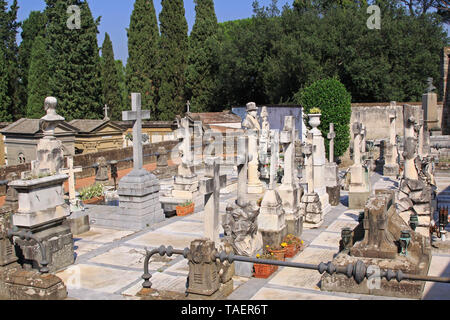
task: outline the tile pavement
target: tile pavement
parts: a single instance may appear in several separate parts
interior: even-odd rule
[[[142,285],[143,262],[146,248],[151,249],[163,245],[171,245],[175,248],[182,249],[189,246],[190,242],[203,236],[203,211],[186,217],[176,217],[139,232],[111,230],[93,227],[91,231],[80,236],[75,241],[75,251],[77,255],[75,264],[57,274],[66,282],[70,298],[96,300],[113,300],[138,299],[136,295]],[[235,290],[228,299],[232,300],[349,300],[362,299],[367,300],[392,299],[388,297],[378,297],[340,293],[320,292],[321,275],[314,271],[280,267],[278,271],[268,279],[256,279],[234,278]],[[340,230],[344,227],[356,227],[360,211],[348,210],[344,205],[340,205],[327,215],[323,224],[319,229],[305,230],[302,237],[306,245],[306,249],[291,260],[296,262],[315,263],[331,261],[338,252],[338,243],[340,239]],[[184,293],[188,270],[187,261],[178,255],[170,258],[157,256],[150,262],[150,270],[153,276],[151,280],[155,289],[169,289]],[[450,255],[433,255],[430,275],[450,276]],[[450,298],[450,284],[427,284],[423,299],[435,299]],[[377,175],[371,178],[375,189],[392,188],[395,182]],[[225,194],[221,196],[222,211],[226,202],[233,199],[233,195]],[[345,192],[343,198],[345,203]]]

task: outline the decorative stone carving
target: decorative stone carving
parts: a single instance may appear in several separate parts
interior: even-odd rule
[[[99,157],[97,160],[96,175],[95,179],[96,183],[105,184],[107,184],[109,180],[108,168],[108,164],[105,157]]]
[[[353,230],[353,246],[349,251],[343,251],[331,262],[336,266],[347,266],[351,264],[355,265],[359,259],[367,266],[371,266],[375,272],[388,269],[395,271],[401,271],[408,274],[427,275],[431,260],[431,248],[427,239],[418,233],[411,230],[408,224],[397,215],[395,207],[395,195],[393,191],[385,190],[377,190],[375,196],[370,198],[365,209],[364,218],[360,225]],[[321,290],[351,293],[366,294],[419,299],[421,298],[425,283],[420,281],[403,281],[399,283],[395,281],[380,280],[379,286],[371,285],[370,280],[364,280],[361,284],[357,284],[355,280],[344,275],[333,274],[332,276],[325,274],[322,278]],[[400,238],[406,230],[411,236],[405,255],[401,253]]]
[[[362,125],[359,121],[359,115],[358,117],[358,121],[353,124],[352,130],[354,137],[354,146],[353,151],[354,165],[350,169],[349,201],[349,209],[360,209],[365,207],[366,202],[369,197],[371,193],[371,186],[369,177],[369,173],[366,167],[363,166],[361,160]]]
[[[259,137],[261,130],[261,128],[257,114],[257,108],[255,102],[251,102],[247,104],[247,116],[242,125],[243,129],[245,129],[247,135],[249,139],[249,152],[252,156],[252,160],[250,160],[248,167],[248,194],[261,194],[265,191],[262,183],[259,178],[260,174],[258,170],[259,168],[259,157],[258,150]]]

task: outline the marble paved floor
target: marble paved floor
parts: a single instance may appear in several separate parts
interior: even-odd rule
[[[57,274],[67,285],[70,298],[85,300],[108,300],[139,299],[135,296],[142,286],[143,263],[145,254],[145,248],[151,249],[163,245],[171,245],[175,248],[182,249],[189,246],[190,242],[203,236],[203,211],[187,217],[174,217],[152,227],[136,233],[129,231],[120,231],[93,227],[92,230],[75,239],[76,263]],[[250,279],[234,277],[235,292],[228,299],[233,300],[325,300],[386,299],[392,298],[328,292],[320,291],[320,274],[314,271],[302,270],[290,268],[281,268],[268,279]],[[306,245],[306,249],[291,260],[297,262],[317,263],[331,261],[338,250],[338,243],[340,239],[340,231],[344,226],[353,227],[357,225],[359,211],[348,210],[344,205],[340,205],[326,215],[322,226],[317,229],[304,230],[302,237]],[[188,270],[187,261],[178,255],[170,258],[157,256],[153,258],[150,264],[153,288],[184,292]],[[434,254],[429,275],[450,276],[450,254]],[[450,299],[450,284],[427,284],[423,299]],[[392,188],[396,182],[376,175],[371,178],[375,189]],[[221,209],[225,208],[225,203],[234,199],[235,193],[221,195]],[[343,204],[347,197],[343,192]]]

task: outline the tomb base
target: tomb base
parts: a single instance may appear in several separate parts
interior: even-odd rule
[[[349,209],[353,210],[358,209],[362,209],[365,207],[366,203],[369,198],[371,194],[371,192],[349,192]]]
[[[235,275],[241,277],[248,278],[252,278],[253,276],[253,263],[252,263],[236,261],[234,262],[235,266]]]
[[[321,291],[339,292],[359,294],[394,297],[399,298],[420,299],[424,290],[425,282],[419,281],[403,281],[399,283],[395,279],[388,281],[383,278],[377,286],[376,281],[366,279],[359,285],[353,278],[349,278],[345,275],[341,274],[336,274],[332,275],[324,274],[321,283]],[[377,267],[381,270],[388,269],[396,271],[400,270],[405,273],[409,273],[426,275],[428,271],[427,266],[421,264],[419,266],[405,259],[398,258],[396,259],[382,259],[370,258],[352,257],[346,254],[339,254],[333,261],[334,266],[346,266],[350,264],[355,265],[358,260],[363,261],[366,266],[372,266]],[[420,272],[416,270],[421,267]]]
[[[288,230],[287,226],[283,226],[285,227],[278,231],[264,231],[260,230],[259,232],[261,233],[263,241],[263,245],[265,248],[268,244],[271,247],[277,247],[281,244],[288,233]]]
[[[285,222],[286,220],[287,234],[291,234],[297,236],[295,237],[299,237],[302,235],[303,231],[304,217],[299,215],[295,216],[296,215],[286,215]]]
[[[329,202],[332,207],[335,207],[339,205],[340,204],[341,188],[339,185],[337,186],[331,187],[327,187],[327,193],[329,197]]]
[[[264,186],[262,184],[258,184],[254,185],[248,184],[248,194],[263,194],[265,190]]]
[[[74,255],[73,236],[67,221],[61,221],[50,225],[33,229],[25,228],[18,228],[18,231],[31,231],[34,236],[45,246],[47,258],[46,259],[49,263],[48,267],[51,273],[66,268],[74,263]],[[26,270],[39,269],[42,258],[41,252],[37,243],[33,240],[21,240],[17,238],[15,242],[21,249],[23,257],[19,257],[19,261]]]
[[[225,283],[220,285],[219,290],[210,296],[201,295],[195,294],[188,294],[172,291],[160,290],[142,288],[137,295],[142,300],[162,300],[166,301],[175,300],[224,300],[233,292],[234,286],[233,280],[229,280],[229,281]]]
[[[77,212],[75,212],[70,215],[67,219],[69,225],[72,233],[74,235],[79,235],[89,231],[90,229],[90,224],[89,215],[81,211]]]
[[[140,170],[134,170],[120,181],[118,190],[119,198],[119,207],[120,211],[114,209],[110,216],[109,213],[114,207],[103,206],[105,213],[93,215],[92,218],[96,220],[96,224],[106,224],[116,228],[131,230],[141,230],[147,227],[166,220],[159,200],[160,188],[159,180],[154,175],[143,169]]]
[[[399,174],[399,167],[397,164],[393,165],[386,164],[383,168],[383,176],[392,177],[397,177]]]
[[[56,276],[51,274],[41,274],[35,271],[25,271],[18,268],[0,271],[0,275],[3,272],[4,276],[0,276],[0,282],[3,282],[4,290],[0,290],[0,295],[4,295],[9,300],[42,300],[46,301],[63,300],[67,298],[67,289],[62,280]]]

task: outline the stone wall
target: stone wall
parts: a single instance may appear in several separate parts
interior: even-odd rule
[[[352,112],[351,123],[355,122],[358,113],[361,113],[361,122],[367,127],[367,140],[374,140],[389,139],[389,124],[388,109],[390,106],[390,102],[385,103],[356,103],[352,104]],[[403,136],[404,127],[403,124],[403,104],[416,105],[422,105],[422,102],[397,102],[397,114],[396,129],[398,135]],[[438,112],[439,126],[441,126],[441,122],[443,111],[443,103],[438,101]]]
[[[74,166],[80,166],[84,168],[83,172],[76,174],[76,178],[85,178],[95,176],[95,168],[93,167],[96,163],[99,157],[104,157],[108,162],[114,160],[119,161],[118,166],[118,170],[127,169],[133,167],[133,148],[130,147],[118,149],[82,155],[78,155],[74,157]],[[178,143],[177,141],[168,141],[145,145],[143,146],[144,164],[152,163],[156,163],[156,154],[160,146],[165,147],[169,151],[173,149]],[[121,161],[126,160],[128,161]]]

